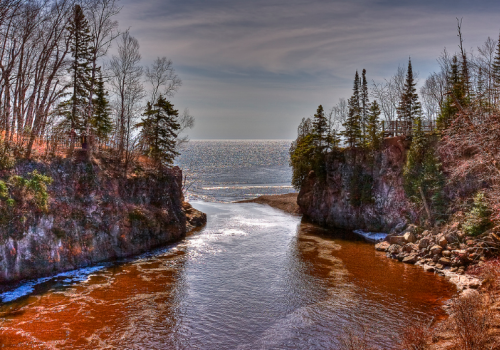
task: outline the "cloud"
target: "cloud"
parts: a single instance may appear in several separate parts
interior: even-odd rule
[[[445,46],[454,51],[457,45],[455,17],[464,17],[463,28],[467,46],[478,46],[488,35],[496,37],[498,29],[498,13],[500,2],[488,1],[388,1],[344,1],[222,0],[214,1],[182,0],[133,2],[126,0],[119,19],[122,26],[130,26],[132,34],[140,40],[145,62],[164,55],[172,58],[184,84],[176,99],[176,103],[188,105],[198,119],[198,125],[205,125],[201,118],[232,118],[235,136],[246,133],[238,129],[238,119],[243,127],[252,115],[239,116],[241,111],[253,106],[255,115],[269,116],[260,120],[265,130],[276,127],[276,120],[284,121],[284,117],[273,117],[272,111],[284,110],[290,123],[298,123],[305,110],[315,111],[318,101],[328,106],[333,105],[338,97],[348,97],[355,69],[367,68],[369,79],[381,80],[394,72],[398,65],[405,65],[410,55],[415,68],[424,77],[437,68],[436,58]],[[277,138],[294,137],[294,130],[275,130]],[[207,130],[196,127],[193,134],[202,138],[212,137]],[[249,138],[259,138],[257,131],[253,129],[247,133]],[[219,110],[213,110],[209,102],[218,101]],[[231,138],[232,133],[228,131],[226,137]],[[230,95],[231,103],[226,102]]]

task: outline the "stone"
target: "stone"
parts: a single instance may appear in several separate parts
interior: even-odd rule
[[[385,241],[384,241],[375,245],[375,250],[380,251],[384,251],[384,252],[388,250],[390,246],[390,243]]]
[[[448,242],[446,238],[444,236],[440,236],[442,237],[439,237],[437,242],[439,245],[439,246],[443,247],[443,248],[447,246]]]
[[[407,232],[403,235],[405,242],[409,243],[413,243],[416,242],[416,238],[414,233],[410,232]]]
[[[392,255],[396,255],[400,253],[401,249],[401,246],[396,244],[391,244],[387,250],[388,253]]]
[[[398,224],[394,227],[392,231],[395,233],[399,233],[403,231],[406,225],[406,223],[400,223]]]
[[[418,260],[418,259],[417,255],[413,254],[406,257],[401,261],[404,263],[411,264],[415,264]]]
[[[415,225],[411,224],[409,225],[408,225],[404,232],[405,233],[409,233],[416,234],[418,229],[419,228]]]
[[[445,257],[449,258],[451,256],[451,252],[448,250],[446,250],[442,252],[442,255]]]
[[[389,240],[389,242],[391,245],[395,244],[400,245],[404,245],[406,242],[404,236],[391,236]]]
[[[430,265],[424,265],[424,271],[430,272],[434,272],[435,271],[435,267]]]
[[[451,264],[451,262],[449,258],[443,257],[441,258],[440,258],[438,262],[439,262],[439,264],[446,266],[450,266]]]
[[[450,272],[457,272],[458,271],[458,267],[452,267],[450,270]]]
[[[448,243],[452,243],[457,241],[458,239],[455,233],[449,233],[445,235],[445,239],[446,239]]]
[[[435,245],[430,248],[430,251],[433,256],[434,255],[440,255],[442,251],[442,247],[438,245]]]
[[[435,265],[436,270],[437,269],[441,269],[440,270],[444,268],[444,266],[443,265],[438,263],[438,264]]]
[[[427,248],[430,244],[430,239],[427,237],[425,237],[421,239],[419,243],[419,247],[420,249],[425,248]]]
[[[428,230],[426,230],[422,232],[422,236],[426,237],[426,236],[430,235],[430,231]]]

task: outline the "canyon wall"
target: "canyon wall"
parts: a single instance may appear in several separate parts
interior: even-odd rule
[[[52,178],[54,182],[48,186],[49,200],[48,210],[38,210],[34,208],[14,211],[2,204],[4,218],[0,227],[0,282],[45,276],[94,264],[103,261],[138,254],[164,244],[184,237],[186,233],[186,215],[183,209],[182,174],[180,168],[167,169],[160,175],[137,171],[126,177],[120,176],[105,159],[87,161],[85,156],[77,156],[75,160],[58,159],[47,162],[26,161],[18,163],[12,172],[22,176],[26,175],[35,170]],[[3,173],[2,179],[8,178],[8,174]]]
[[[351,229],[361,229],[376,232],[389,232],[398,225],[414,221],[418,215],[412,208],[404,193],[402,172],[409,144],[401,137],[384,139],[383,145],[380,150],[375,151],[355,150],[345,150],[327,155],[326,166],[326,176],[319,178],[312,170],[304,181],[298,196],[297,202],[304,216],[314,222],[324,226]],[[369,192],[369,196],[365,194],[363,198],[353,205],[352,197],[355,191],[359,197],[359,192]],[[362,191],[355,187],[363,187]]]

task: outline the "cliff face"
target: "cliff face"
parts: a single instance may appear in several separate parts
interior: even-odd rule
[[[382,232],[388,232],[399,224],[408,222],[416,217],[417,213],[413,212],[405,194],[402,183],[402,173],[408,146],[402,138],[385,139],[382,149],[374,153],[353,150],[344,152],[340,155],[328,155],[326,165],[326,178],[321,180],[312,171],[304,182],[300,191],[297,201],[305,217],[321,225],[349,229],[361,229]],[[361,192],[369,192],[369,196],[364,195],[364,199],[353,205],[353,195],[359,196],[359,190],[354,187],[365,187]]]
[[[55,160],[50,163],[28,162],[17,165],[15,172],[20,175],[27,174],[35,170],[54,179],[48,190],[50,198],[48,211],[30,210],[19,211],[0,227],[0,282],[43,276],[90,265],[101,261],[138,254],[171,241],[184,237],[186,233],[186,216],[182,207],[182,173],[178,167],[166,171],[159,177],[143,173],[125,178],[114,175],[103,159],[92,162],[86,161],[83,156],[80,161]]]

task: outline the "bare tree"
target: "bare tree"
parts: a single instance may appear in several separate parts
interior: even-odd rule
[[[444,101],[446,97],[447,89],[447,80],[446,73],[442,71],[438,73],[432,73],[426,80],[420,91],[422,97],[423,105],[424,110],[428,120],[432,121],[436,120],[438,116],[441,112],[441,108]]]
[[[403,94],[406,75],[406,68],[399,66],[396,73],[389,79],[385,79],[383,83],[378,83],[373,82],[372,97],[378,100],[385,120],[390,121],[396,120],[397,116],[397,110],[402,93]],[[418,73],[413,73],[414,79],[417,79]]]
[[[160,94],[165,96],[172,97],[182,84],[180,79],[175,72],[172,61],[164,57],[158,57],[150,67],[146,67],[145,74],[147,82],[151,84],[151,102],[153,105]]]
[[[113,77],[111,81],[116,97],[116,110],[117,114],[116,127],[116,138],[118,142],[118,151],[119,157],[125,157],[125,172],[130,158],[131,134],[134,124],[134,120],[140,113],[140,103],[144,96],[144,88],[141,79],[143,72],[143,68],[139,65],[141,58],[139,51],[140,46],[136,38],[132,37],[128,31],[122,34],[118,44],[118,56],[113,56],[110,62],[110,67]]]

